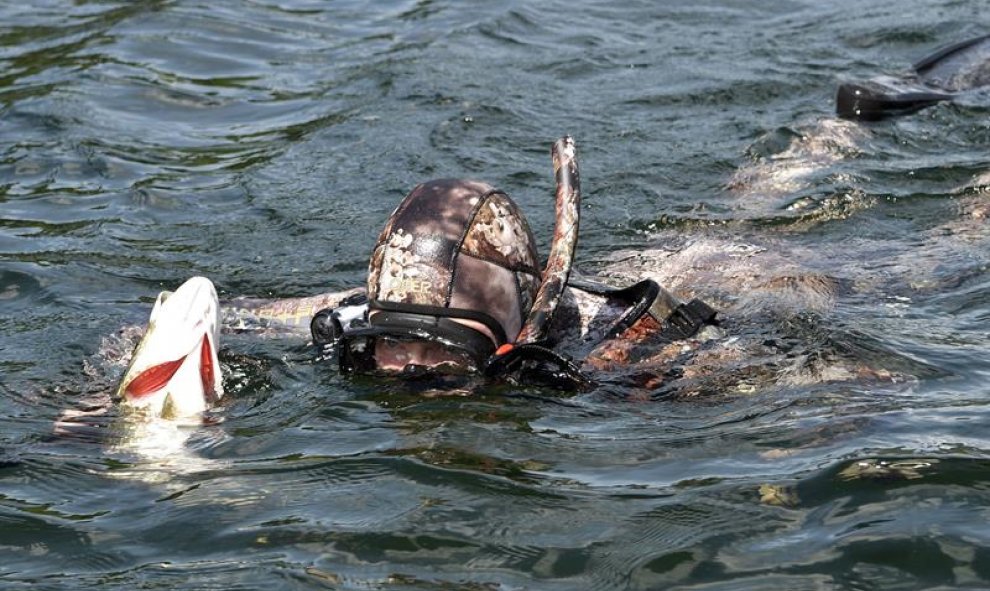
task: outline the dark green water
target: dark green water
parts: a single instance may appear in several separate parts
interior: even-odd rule
[[[940,45],[987,32],[986,4],[967,0],[910,0],[878,6],[852,1],[522,2],[247,0],[235,1],[32,1],[0,5],[0,589],[940,589],[990,587],[989,295],[990,94],[983,91],[898,121],[859,126],[831,119],[837,81],[896,72]],[[384,217],[415,183],[441,175],[478,177],[504,188],[526,211],[545,251],[552,223],[549,145],[565,132],[578,140],[585,194],[579,262],[590,271],[625,279],[649,270],[746,315],[740,339],[798,343],[750,363],[771,377],[753,384],[734,379],[699,396],[632,399],[613,387],[565,399],[502,390],[472,397],[416,397],[393,384],[345,380],[317,362],[303,343],[238,335],[226,339],[227,397],[209,424],[160,434],[132,433],[109,413],[81,433],[63,434],[52,425],[69,410],[96,410],[119,373],[100,343],[122,325],[144,322],[156,293],[198,273],[212,278],[223,295],[298,296],[357,285]],[[825,306],[756,289],[733,267],[664,269],[658,256],[685,246],[738,253],[773,272],[789,265],[833,278],[843,289]]]

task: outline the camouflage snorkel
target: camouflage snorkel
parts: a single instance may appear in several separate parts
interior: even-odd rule
[[[555,141],[551,151],[555,180],[555,229],[550,251],[539,289],[523,326],[515,339],[500,346],[489,359],[484,374],[491,376],[503,375],[524,369],[525,364],[542,364],[541,374],[552,378],[556,385],[571,388],[588,386],[590,383],[573,363],[553,351],[547,341],[550,326],[571,272],[578,237],[580,209],[580,178],[574,140],[568,135]]]

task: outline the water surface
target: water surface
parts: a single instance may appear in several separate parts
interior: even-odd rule
[[[0,4],[0,586],[5,588],[362,589],[924,589],[990,586],[988,387],[987,204],[990,95],[980,91],[901,120],[863,126],[833,120],[832,96],[838,81],[897,72],[940,45],[987,32],[984,3],[962,0],[887,3],[786,1],[628,2],[415,1],[37,1]],[[120,371],[103,339],[125,325],[144,322],[156,293],[199,273],[212,278],[223,295],[301,296],[360,284],[372,245],[387,214],[415,183],[442,175],[478,177],[505,189],[525,210],[545,252],[552,224],[549,145],[566,132],[578,140],[585,196],[579,262],[588,271],[627,281],[680,249],[717,247],[758,269],[798,269],[834,279],[839,288],[828,302],[779,297],[718,270],[668,280],[743,315],[747,342],[797,342],[751,362],[767,379],[753,383],[731,377],[695,396],[633,397],[613,386],[571,398],[503,388],[466,397],[424,397],[394,384],[340,378],[301,342],[236,335],[225,340],[228,397],[203,427],[128,427],[99,406]],[[52,426],[67,410],[95,412],[90,428],[65,435]],[[877,372],[850,376],[858,364]]]

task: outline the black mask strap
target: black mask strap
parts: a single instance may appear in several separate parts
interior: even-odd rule
[[[370,318],[371,329],[383,329],[383,334],[414,337],[427,334],[430,338],[467,352],[480,366],[495,349],[494,343],[484,334],[448,318],[417,313],[396,312],[377,310]]]
[[[479,311],[457,308],[402,303],[377,300],[370,300],[368,309],[380,311],[402,313],[438,318],[456,318],[476,321],[488,328],[496,340],[496,346],[505,343],[507,339],[501,323],[492,316]],[[373,321],[372,324],[381,325],[381,321]]]

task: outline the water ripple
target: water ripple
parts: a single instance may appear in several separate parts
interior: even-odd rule
[[[498,1],[465,5],[445,1],[165,0],[74,2],[0,3],[0,510],[0,584],[6,587],[451,589],[980,588],[990,580],[985,512],[990,444],[985,436],[988,304],[986,95],[977,93],[901,120],[868,125],[836,121],[831,106],[837,80],[896,72],[943,43],[984,32],[985,10],[980,2],[908,0],[895,6],[780,0],[665,5]],[[410,187],[430,177],[475,176],[506,189],[524,210],[545,253],[553,225],[548,141],[566,132],[579,139],[585,204],[578,264],[621,285],[650,275],[683,297],[698,296],[718,306],[726,322],[658,393],[631,387],[637,376],[620,375],[593,392],[564,397],[505,387],[468,396],[429,396],[388,383],[351,380],[316,362],[305,342],[231,335],[221,351],[228,396],[201,427],[127,422],[109,396],[156,294],[197,273],[212,277],[223,296],[298,296],[360,284],[381,222]]]

